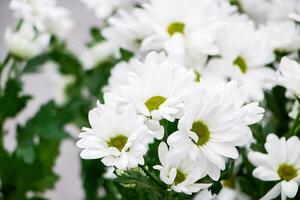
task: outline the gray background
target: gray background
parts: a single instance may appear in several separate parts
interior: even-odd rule
[[[5,129],[7,130],[8,134],[5,140],[5,145],[7,149],[13,150],[16,144],[15,139],[15,127],[17,123],[23,123],[35,113],[40,105],[46,102],[51,98],[56,95],[55,93],[58,87],[56,82],[60,82],[60,76],[56,74],[56,72],[52,70],[45,70],[47,71],[37,74],[27,75],[23,78],[24,82],[24,89],[25,93],[32,94],[34,98],[20,115],[15,119],[8,120],[5,125]],[[80,165],[79,150],[75,145],[73,141],[64,141],[61,147],[60,155],[56,163],[55,170],[61,177],[58,183],[56,184],[55,189],[46,193],[47,197],[54,200],[75,200],[83,199],[83,194],[80,176]],[[94,16],[92,11],[87,10],[83,4],[77,0],[58,0],[59,5],[69,8],[72,13],[72,17],[74,21],[74,27],[68,39],[70,48],[74,51],[78,53],[82,51],[84,43],[88,38],[88,31],[90,26],[97,25],[99,21]],[[0,0],[0,60],[2,60],[5,55],[6,51],[4,40],[4,34],[6,27],[14,23],[12,13],[8,8],[9,0]],[[74,137],[77,137],[79,130],[73,127],[69,127],[73,133]]]

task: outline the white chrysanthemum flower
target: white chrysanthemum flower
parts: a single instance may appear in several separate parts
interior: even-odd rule
[[[147,146],[152,137],[150,136],[147,128],[144,124],[143,119],[137,116],[132,107],[126,107],[120,114],[115,107],[100,105],[89,112],[89,121],[91,125],[91,128],[83,128],[83,132],[79,136],[80,140],[77,142],[77,146],[84,149],[79,156],[84,159],[95,159],[102,158],[101,161],[107,166],[115,166],[116,168],[123,169],[136,167],[144,164],[144,160],[143,156],[147,153]]]
[[[37,35],[34,29],[31,24],[26,24],[24,22],[19,31],[13,32],[9,27],[6,31],[5,34],[5,41],[9,51],[14,55],[20,58],[25,59],[29,59],[41,53],[48,47],[50,39],[50,36],[46,33]]]
[[[114,16],[108,19],[109,26],[103,29],[102,33],[105,38],[110,42],[114,44],[118,47],[134,52],[135,54],[139,54],[141,52],[139,51],[143,40],[149,35],[151,34],[151,30],[149,26],[143,21],[143,17],[141,15],[141,9],[136,9],[130,12],[126,12],[122,10],[120,11]]]
[[[185,64],[190,63],[190,59],[195,60],[199,59],[199,55],[204,54],[215,55],[219,52],[215,43],[215,33],[222,24],[222,22],[232,15],[237,10],[226,2],[218,3],[214,1],[206,0],[201,1],[195,0],[180,0],[175,3],[171,0],[159,1],[161,0],[152,0],[147,4],[143,4],[143,7],[134,9],[130,14],[122,11],[118,13],[117,17],[109,19],[109,26],[103,32],[108,40],[112,40],[121,47],[137,53],[146,53],[152,50],[159,50],[174,51],[173,46],[181,52],[186,60]]]
[[[264,66],[271,63],[275,60],[274,52],[270,45],[268,36],[264,31],[255,30],[254,24],[249,21],[244,21],[242,22],[232,23],[222,30],[218,36],[217,43],[220,50],[220,58],[215,58],[211,60],[208,66],[217,70],[222,71],[226,78],[236,81],[247,89],[250,99],[259,101],[263,100],[265,89],[270,89],[276,84],[276,74],[274,70]]]
[[[291,93],[297,97],[300,98],[300,66],[297,62],[290,59],[286,57],[283,57],[281,60],[278,73],[279,75],[279,82]]]
[[[279,139],[275,134],[268,134],[267,140],[265,144],[266,154],[258,152],[251,152],[247,155],[249,159],[256,167],[253,172],[253,175],[261,180],[266,181],[275,181],[279,182],[260,200],[268,200],[276,198],[281,192],[281,199],[284,200],[287,198],[294,198],[298,190],[298,186],[300,178],[300,142],[298,137],[294,136],[286,140],[284,137]]]
[[[62,38],[66,37],[73,25],[72,21],[70,19],[70,15],[69,11],[61,7],[56,6],[56,0],[12,0],[10,3],[10,7],[15,13],[16,17],[23,19],[26,22],[33,24],[38,30],[42,32],[44,31],[48,31]]]
[[[161,49],[170,42],[173,37],[177,35],[181,38],[181,44],[185,47],[186,51],[195,51],[210,55],[214,55],[218,53],[218,50],[215,44],[215,33],[220,24],[220,21],[229,16],[236,10],[232,7],[228,7],[222,6],[213,1],[205,0],[201,1],[195,0],[180,0],[175,3],[171,0],[162,1],[158,0],[151,0],[150,3],[144,6],[144,20],[155,32],[145,39],[142,44],[142,50]]]
[[[209,176],[214,180],[218,180],[220,176],[220,171],[225,169],[226,158],[238,159],[239,154],[236,147],[247,144],[251,138],[251,130],[247,125],[255,123],[261,120],[263,116],[264,108],[258,107],[258,103],[252,103],[244,105],[247,96],[244,88],[238,88],[236,82],[232,82],[225,84],[219,84],[212,88],[202,88],[196,91],[191,95],[186,98],[183,117],[179,119],[178,131],[172,134],[168,138],[168,142],[174,155],[178,156],[180,155],[184,156],[187,155],[193,160],[197,160],[198,163],[206,169]]]
[[[166,184],[171,186],[172,190],[176,192],[182,192],[190,195],[193,193],[198,192],[202,189],[205,189],[211,186],[211,184],[205,183],[195,183],[199,180],[205,176],[205,172],[201,170],[201,166],[197,166],[195,162],[192,162],[189,158],[185,158],[179,159],[174,157],[170,158],[167,156],[169,152],[168,148],[165,142],[161,142],[158,148],[159,159],[162,164],[154,166],[154,169],[160,170],[160,177],[162,181]]]
[[[149,53],[144,62],[134,61],[136,64],[136,69],[135,73],[126,73],[122,75],[128,79],[128,83],[121,85],[114,90],[112,90],[105,95],[105,102],[114,102],[121,106],[124,105],[132,105],[136,110],[137,114],[142,116],[147,119],[146,123],[150,129],[155,130],[156,136],[158,138],[162,138],[163,134],[163,129],[158,120],[165,119],[169,121],[173,121],[177,118],[179,118],[184,106],[183,101],[186,97],[196,86],[194,73],[181,66],[177,66],[173,63],[169,62],[167,58],[164,57],[164,54],[158,54],[154,52]]]
[[[276,22],[272,21],[268,23],[267,23],[265,27],[263,27],[270,38],[270,44],[273,49],[281,50],[286,51],[295,51],[299,49],[300,47],[300,29],[299,25],[298,25],[293,22],[286,20],[284,21]]]

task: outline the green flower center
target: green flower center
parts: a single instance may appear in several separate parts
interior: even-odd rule
[[[201,78],[201,76],[200,72],[196,71],[194,71],[195,75],[195,80],[196,82],[200,82]]]
[[[191,131],[192,131],[197,134],[198,138],[198,140],[196,144],[199,146],[201,146],[205,144],[209,141],[210,137],[210,132],[207,126],[203,122],[199,121],[194,121],[196,122],[193,122]]]
[[[145,106],[149,109],[148,110],[151,112],[155,110],[158,110],[161,104],[163,104],[166,100],[166,98],[162,96],[154,96],[150,98],[145,102]]]
[[[181,22],[174,22],[172,23],[168,26],[167,31],[169,34],[171,36],[176,33],[184,34],[185,24]]]
[[[109,147],[114,147],[118,149],[119,151],[123,151],[122,150],[126,144],[128,139],[126,136],[122,135],[118,135],[112,138],[110,138],[110,139],[107,143]]]
[[[247,66],[246,62],[243,57],[239,56],[234,60],[233,64],[237,66],[241,71],[244,75],[247,71]]]
[[[174,182],[176,185],[184,181],[186,176],[184,173],[177,169],[177,172]]]
[[[297,171],[293,165],[283,164],[282,164],[278,167],[277,171],[278,175],[282,178],[281,179],[288,181],[292,180],[294,178],[298,175],[297,172]]]

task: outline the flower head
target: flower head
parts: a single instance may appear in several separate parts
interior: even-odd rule
[[[170,135],[168,139],[168,144],[170,145],[173,155],[188,155],[192,160],[196,161],[206,169],[208,174],[212,179],[217,180],[220,175],[220,169],[224,170],[225,166],[226,158],[237,159],[239,155],[236,146],[240,146],[248,143],[251,138],[251,131],[247,125],[255,123],[261,119],[264,109],[260,108],[257,103],[248,104],[244,105],[246,94],[242,88],[238,88],[235,82],[217,85],[215,89],[200,89],[196,91],[191,95],[186,98],[183,117],[179,119],[178,131]]]
[[[168,148],[166,143],[163,142],[159,144],[158,152],[161,165],[154,166],[154,168],[160,171],[160,177],[162,181],[168,185],[170,185],[173,190],[177,192],[183,192],[187,194],[191,194],[199,191],[207,188],[212,184],[202,183],[195,183],[199,180],[205,176],[205,172],[201,170],[201,166],[197,166],[195,162],[193,162],[188,158],[176,159],[178,158],[172,157],[172,158],[167,156],[169,152]]]
[[[272,199],[276,197],[281,193],[281,199],[291,198],[295,197],[298,190],[298,186],[300,178],[300,141],[298,137],[294,136],[288,139],[284,138],[285,137],[279,139],[275,134],[269,134],[265,143],[265,147],[267,154],[253,151],[248,154],[248,158],[256,168],[253,170],[253,175],[261,180],[266,181],[275,181],[279,182],[261,199]]]
[[[83,128],[83,132],[79,136],[80,140],[77,142],[77,146],[84,149],[80,155],[83,159],[93,159],[102,158],[102,162],[107,166],[115,166],[116,168],[123,169],[136,167],[140,164],[144,164],[143,156],[146,154],[148,144],[151,139],[149,132],[142,119],[137,116],[132,108],[128,107],[120,113],[114,108],[110,106],[98,105],[98,107],[90,111],[89,116],[89,120],[92,128]]]
[[[148,126],[157,129],[160,127],[158,121],[162,119],[166,119],[169,121],[173,121],[181,115],[184,106],[183,102],[185,97],[195,89],[195,81],[194,83],[195,76],[193,72],[169,62],[163,54],[157,54],[153,52],[146,57],[145,61],[141,62],[136,60],[135,63],[140,67],[134,67],[132,72],[127,74],[128,82],[107,93],[105,98],[106,102],[113,102],[120,106],[125,105],[130,105],[134,107],[137,114],[147,119]],[[163,136],[160,128],[160,132],[156,135],[159,139]]]
[[[6,30],[5,35],[5,41],[10,52],[17,57],[24,59],[29,59],[41,53],[47,48],[50,41],[50,37],[47,33],[36,35],[36,33],[34,29],[31,24],[23,23],[23,24],[19,30],[14,32],[9,28]]]

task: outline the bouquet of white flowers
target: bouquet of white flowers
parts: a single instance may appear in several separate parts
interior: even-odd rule
[[[219,200],[276,199],[300,199],[298,188],[300,181],[300,66],[300,10],[300,1],[294,0],[80,0],[99,17],[100,26],[91,28],[91,39],[81,54],[77,56],[68,45],[67,39],[73,25],[70,11],[56,5],[56,0],[11,0],[10,5],[17,20],[14,28],[8,28],[5,33],[8,54],[0,66],[0,178],[0,199],[44,199],[44,191],[54,187],[58,177],[52,169],[59,152],[59,146],[63,140],[72,139],[81,150],[83,186],[85,190],[85,199],[171,199]],[[17,125],[17,144],[15,150],[9,152],[4,146],[5,124],[8,118],[16,117],[30,102],[31,97],[22,93],[22,78],[24,74],[37,73],[45,63],[55,63],[62,78],[60,100],[54,99],[41,106],[32,118]],[[75,138],[65,127],[70,124],[83,130]]]

